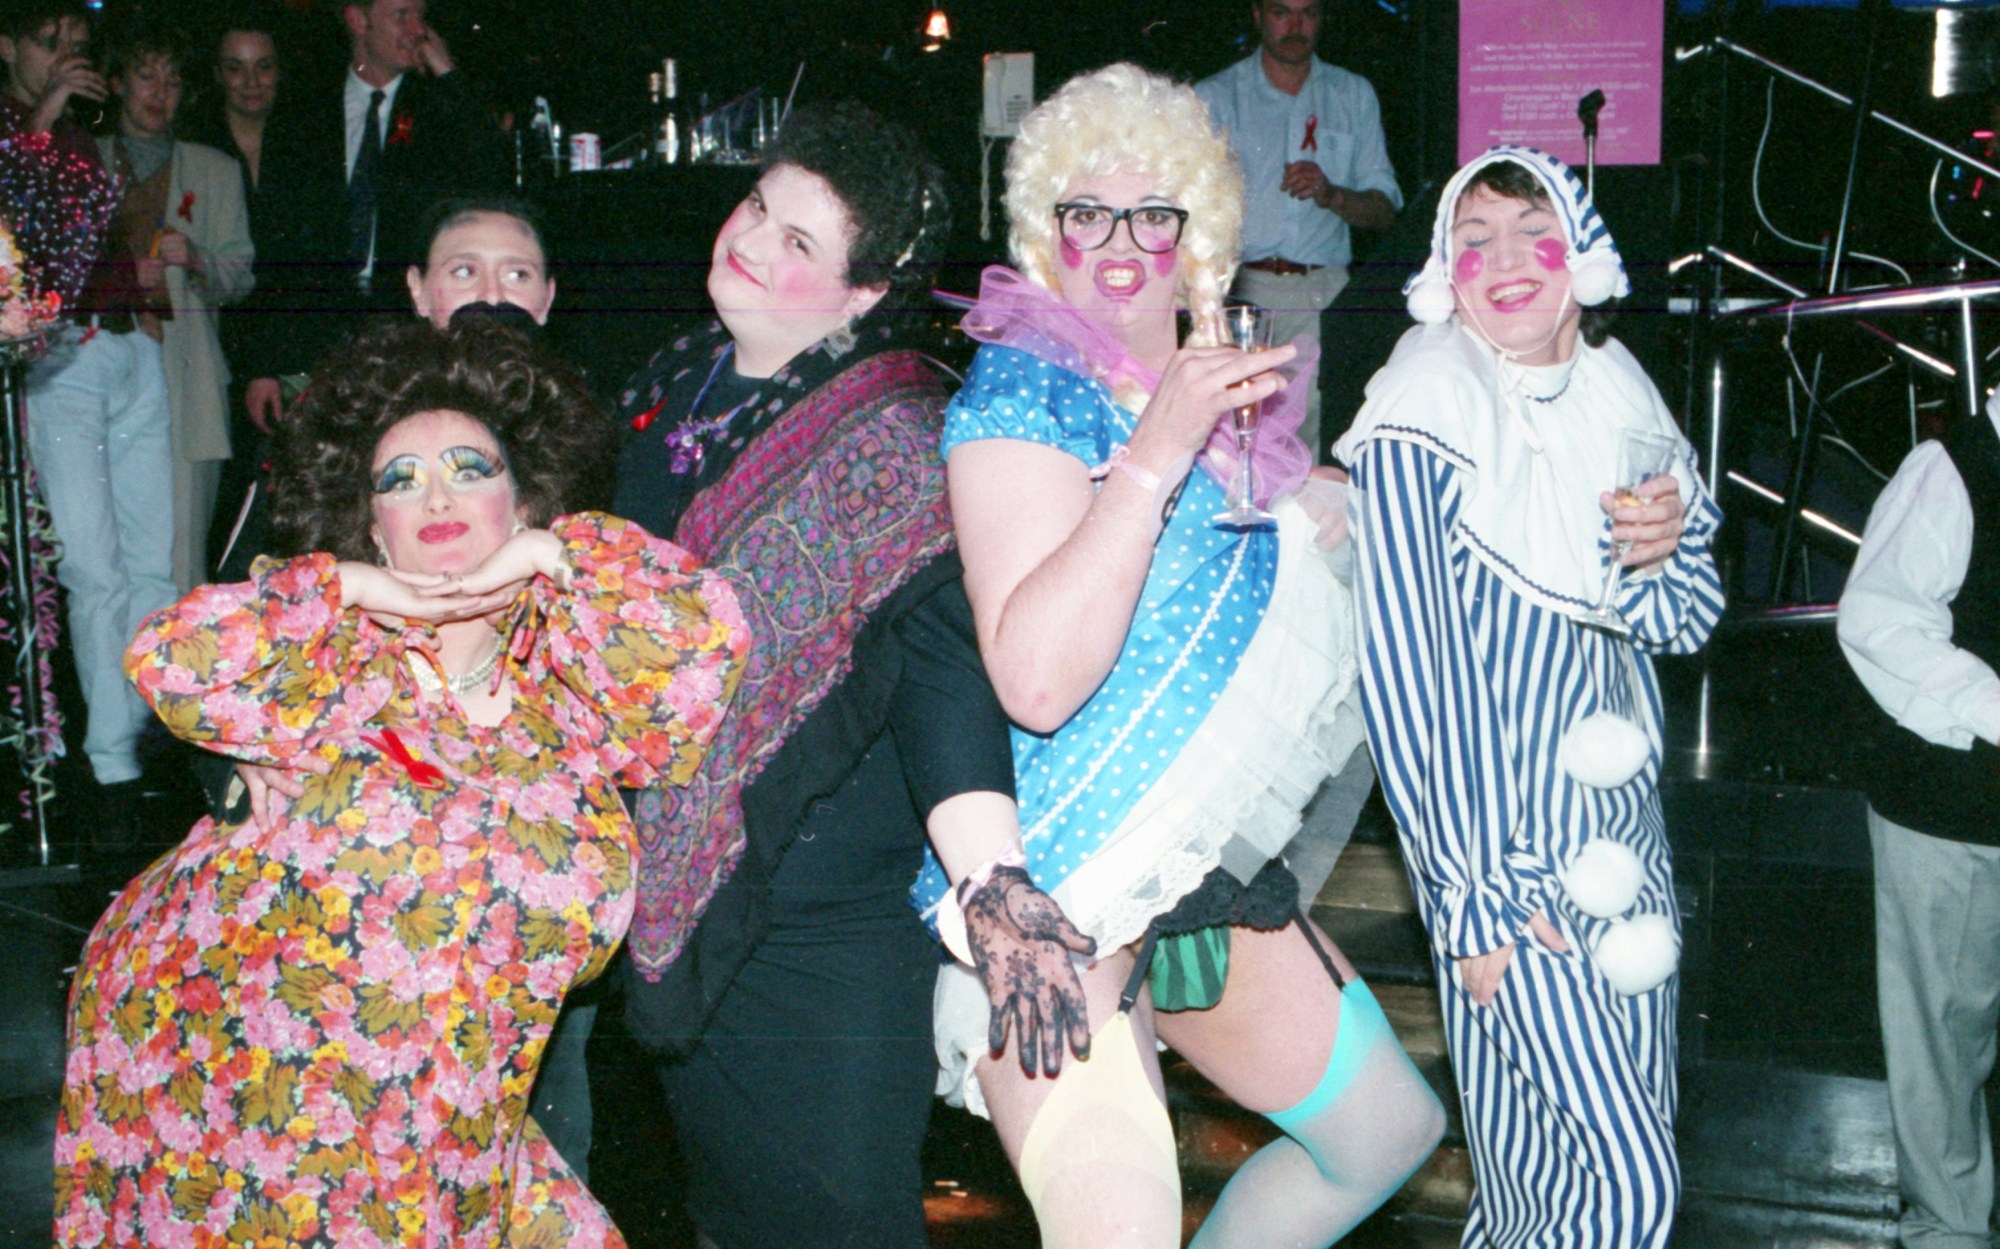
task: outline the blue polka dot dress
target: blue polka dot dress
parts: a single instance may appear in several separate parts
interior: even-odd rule
[[[1279,542],[1274,530],[1241,532],[1215,527],[1210,518],[1226,506],[1223,490],[1206,473],[1194,471],[1160,538],[1124,650],[1096,694],[1061,728],[1046,736],[1014,728],[1013,747],[1025,848],[1033,877],[1051,891],[1089,859],[1178,755],[1232,677],[1271,600]],[[980,349],[964,386],[947,410],[943,449],[982,439],[1013,438],[1051,445],[1093,466],[1101,463],[1132,435],[1136,417],[1115,403],[1105,385],[1014,349],[991,345]],[[917,882],[915,900],[928,915],[947,887],[934,859]]]
[[[1224,490],[1200,470],[1191,472],[1161,535],[1122,652],[1096,693],[1068,722],[1050,735],[1012,729],[1017,794],[1029,873],[1075,924],[1107,950],[1129,944],[1219,866],[1245,881],[1299,837],[1302,809],[1325,778],[1340,771],[1362,743],[1355,602],[1339,571],[1346,552],[1321,549],[1318,525],[1293,498],[1272,504],[1277,527],[1246,532],[1216,527],[1211,518],[1225,506]],[[1014,438],[1056,447],[1095,467],[1129,439],[1137,420],[1098,382],[1014,349],[989,344],[979,351],[964,387],[947,410],[944,450],[979,439]],[[970,969],[952,962],[941,969],[934,1009],[941,1095],[985,1114],[973,1064],[986,1052],[988,1008],[985,992]],[[931,921],[948,883],[932,859],[913,888],[914,902]],[[1327,865],[1339,850],[1336,842],[1321,847]]]

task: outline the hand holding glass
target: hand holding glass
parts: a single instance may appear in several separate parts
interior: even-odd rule
[[[1648,502],[1637,491],[1644,482],[1672,471],[1677,447],[1675,440],[1666,436],[1628,430],[1620,435],[1617,472],[1613,490],[1617,506],[1638,506]],[[1632,544],[1628,541],[1610,543],[1609,561],[1598,606],[1571,617],[1579,623],[1622,635],[1629,635],[1632,627],[1611,607],[1623,559]]]
[[[1256,434],[1259,405],[1249,404],[1230,410],[1238,461],[1229,493],[1229,509],[1212,518],[1216,524],[1233,527],[1254,528],[1274,523],[1275,517],[1254,504],[1251,460]],[[1266,351],[1272,346],[1273,314],[1269,309],[1247,304],[1232,304],[1221,309],[1217,316],[1221,343],[1248,352]]]

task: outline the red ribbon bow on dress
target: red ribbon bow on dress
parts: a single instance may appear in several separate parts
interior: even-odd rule
[[[1312,115],[1307,119],[1300,151],[1317,151],[1316,130],[1318,120],[1316,115]]]
[[[385,754],[405,771],[416,785],[425,790],[437,790],[445,787],[445,779],[441,770],[413,754],[393,729],[384,728],[378,735],[362,735],[361,741]]]
[[[406,113],[395,118],[391,132],[387,140],[388,144],[405,145],[411,141],[411,133],[413,125],[413,116]]]
[[[189,191],[184,194],[176,214],[184,220],[192,222],[192,209],[196,199],[196,193]]]

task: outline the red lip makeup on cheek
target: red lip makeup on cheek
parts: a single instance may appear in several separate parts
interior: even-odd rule
[[[1065,266],[1073,271],[1083,267],[1084,259],[1083,253],[1064,240],[1059,246],[1059,254]]]
[[[1468,248],[1459,254],[1454,265],[1455,280],[1460,283],[1469,283],[1479,277],[1485,266],[1483,253]]]
[[[1535,243],[1533,249],[1539,263],[1547,272],[1566,271],[1566,244],[1561,240],[1544,237]]]

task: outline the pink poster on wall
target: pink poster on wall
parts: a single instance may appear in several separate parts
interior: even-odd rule
[[[1581,168],[1586,156],[1577,102],[1593,90],[1602,90],[1607,102],[1600,113],[1596,161],[1601,165],[1659,164],[1664,50],[1664,0],[1460,0],[1459,159],[1465,162],[1495,143],[1525,143],[1548,151]]]

